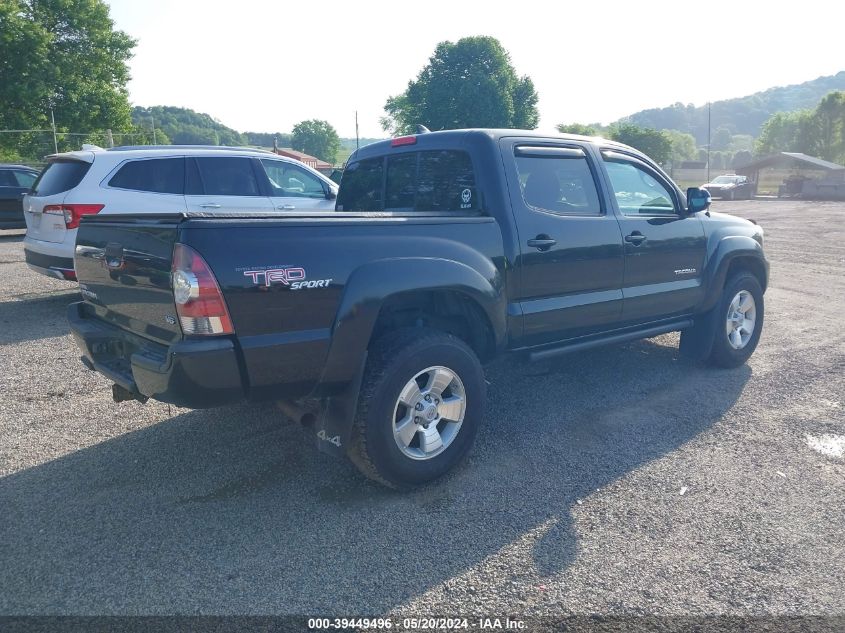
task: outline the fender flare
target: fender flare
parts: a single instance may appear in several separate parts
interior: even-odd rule
[[[450,259],[416,257],[383,259],[370,262],[356,269],[348,279],[333,325],[331,341],[317,392],[329,392],[354,380],[362,357],[366,352],[379,313],[386,300],[400,293],[447,290],[463,295],[475,303],[485,314],[492,328],[496,347],[501,349],[506,338],[506,300],[503,283],[498,271],[490,260],[473,262],[478,268]]]
[[[719,299],[727,277],[727,273],[732,263],[739,258],[752,258],[759,262],[765,272],[765,278],[760,282],[765,290],[768,282],[768,273],[769,265],[764,255],[762,246],[750,236],[739,235],[723,237],[719,240],[708,259],[704,272],[705,296],[697,312],[706,312],[715,306]]]

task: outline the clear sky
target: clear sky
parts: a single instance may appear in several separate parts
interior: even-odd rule
[[[473,35],[494,35],[509,52],[517,72],[531,76],[538,92],[542,129],[563,122],[608,122],[641,109],[680,102],[700,104],[845,71],[845,45],[842,33],[845,5],[839,0],[809,0],[786,4],[742,0],[698,2],[525,0],[504,2],[323,0],[318,2],[279,0],[109,0],[116,26],[139,40],[131,66],[130,100],[136,105],[174,105],[205,112],[238,131],[289,131],[296,122],[311,118],[327,119],[345,137],[354,136],[354,111],[358,110],[361,137],[385,137],[378,123],[387,97],[402,92],[428,60],[438,42]]]

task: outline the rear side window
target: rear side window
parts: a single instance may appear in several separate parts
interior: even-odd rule
[[[238,157],[199,157],[195,159],[203,189],[205,195],[248,196],[260,196],[261,194],[256,176],[250,159]]]
[[[13,172],[10,170],[0,170],[0,187],[17,187],[18,185],[15,178],[13,176]]]
[[[480,208],[471,160],[466,152],[444,150],[436,151],[408,152],[382,158],[365,160],[348,166],[344,173],[338,200],[337,210],[356,211],[375,210],[425,212],[467,211]]]
[[[523,199],[526,205],[534,209],[563,214],[590,215],[599,215],[602,211],[595,181],[586,157],[580,149],[545,147],[518,147],[515,153],[515,160]]]
[[[338,211],[383,211],[383,174],[384,162],[383,158],[376,158],[359,161],[348,165],[344,171],[336,207]]]
[[[49,196],[68,191],[78,185],[90,168],[90,164],[83,161],[56,161],[48,164],[36,180],[33,186],[33,192],[35,196]]]
[[[31,172],[25,171],[21,171],[17,170],[13,172],[19,187],[31,188],[33,184],[37,177],[37,174]]]
[[[122,166],[109,182],[109,186],[137,191],[172,194],[182,194],[184,190],[185,167],[183,158],[170,158],[166,159],[154,159],[130,161]]]

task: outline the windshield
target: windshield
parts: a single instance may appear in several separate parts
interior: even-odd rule
[[[713,180],[713,184],[734,184],[740,182],[740,177],[736,176],[719,176]]]

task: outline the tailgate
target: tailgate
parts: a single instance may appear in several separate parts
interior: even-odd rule
[[[171,262],[173,249],[178,233],[178,225],[184,217],[179,214],[134,216],[130,215],[92,216],[84,218],[80,225],[76,243],[75,266],[82,294],[86,302],[93,306],[97,316],[142,336],[167,344],[182,339],[171,287]]]

